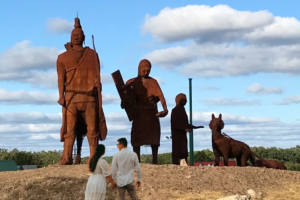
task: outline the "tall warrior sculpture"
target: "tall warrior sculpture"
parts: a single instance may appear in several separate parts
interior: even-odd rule
[[[59,55],[57,61],[58,86],[59,90],[59,98],[58,103],[62,106],[63,120],[60,134],[61,138],[61,142],[64,142],[64,147],[63,154],[58,164],[63,165],[67,165],[72,164],[72,153],[74,142],[76,137],[82,137],[82,135],[86,135],[88,139],[90,150],[90,159],[93,155],[100,140],[105,140],[107,133],[107,128],[104,113],[102,107],[102,101],[100,75],[100,64],[98,56],[94,48],[94,51],[88,47],[83,47],[83,43],[85,40],[85,36],[81,26],[79,18],[75,18],[75,24],[71,34],[71,43],[66,44],[67,51]]]
[[[140,162],[140,146],[145,145],[151,145],[153,158],[153,165],[158,163],[157,153],[158,155],[158,149],[160,145],[160,138],[161,134],[159,117],[165,117],[168,113],[167,105],[164,96],[158,83],[155,79],[149,76],[151,68],[151,62],[145,59],[140,61],[138,68],[138,76],[127,81],[126,84],[130,84],[133,89],[136,103],[138,108],[137,115],[133,119],[132,123],[131,138],[131,143],[133,147],[134,152],[137,153]],[[163,112],[158,112],[157,105],[158,101],[160,101],[163,108]],[[124,109],[124,102],[122,101],[121,105]]]

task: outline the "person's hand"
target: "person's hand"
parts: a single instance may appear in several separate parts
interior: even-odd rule
[[[114,183],[111,184],[112,189],[115,189],[116,188],[116,184]]]
[[[191,129],[187,129],[184,131],[188,132],[191,132]]]
[[[141,182],[137,182],[136,185],[138,189],[141,185]]]
[[[64,106],[65,102],[65,101],[64,97],[61,97],[60,95],[58,102],[57,100],[58,104],[61,104],[59,105]]]

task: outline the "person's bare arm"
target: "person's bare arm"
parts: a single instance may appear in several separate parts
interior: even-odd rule
[[[65,102],[65,97],[64,99],[65,91],[65,79],[66,73],[64,65],[61,59],[61,55],[60,55],[57,60],[57,69],[58,81],[59,97],[58,103],[63,106],[64,106]]]
[[[139,187],[141,186],[141,166],[140,168],[138,157],[136,153],[135,152],[135,156],[134,163],[135,169],[137,176],[137,185],[136,183],[137,187]]]
[[[114,182],[116,181],[116,177],[118,168],[117,161],[117,157],[114,155],[112,160],[111,171],[112,178]]]
[[[111,175],[110,175],[106,177],[105,178],[111,183],[112,189],[115,189],[116,188],[116,184],[115,184],[114,180],[113,180]]]
[[[100,167],[101,165],[102,172],[104,177],[111,183],[111,187],[114,189],[116,186],[115,182],[113,181],[112,176],[109,172],[109,167],[107,161],[103,160],[105,161],[102,161]]]

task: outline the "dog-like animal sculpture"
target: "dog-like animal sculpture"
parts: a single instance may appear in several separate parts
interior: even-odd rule
[[[252,165],[253,166],[255,166],[255,160],[248,145],[240,141],[234,140],[225,136],[221,132],[225,125],[222,119],[222,114],[219,115],[219,118],[216,118],[213,113],[212,115],[212,119],[209,125],[210,128],[212,132],[212,143],[213,151],[215,158],[215,166],[219,166],[220,157],[223,157],[224,161],[224,166],[228,166],[228,159],[231,158],[236,158],[237,164],[239,166],[247,166],[247,162],[249,158]]]

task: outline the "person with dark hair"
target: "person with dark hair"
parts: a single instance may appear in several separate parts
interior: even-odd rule
[[[87,183],[85,194],[85,200],[103,200],[105,199],[106,191],[106,178],[111,184],[111,186],[114,190],[116,186],[109,171],[109,167],[107,161],[103,159],[102,158],[102,157],[105,153],[105,146],[101,144],[99,145],[98,145],[94,154],[90,160],[89,165],[89,171],[93,174],[91,174]]]
[[[139,163],[138,157],[136,153],[131,151],[127,148],[127,139],[125,138],[119,138],[118,141],[117,146],[119,150],[113,157],[112,164],[111,168],[112,178],[115,181],[117,178],[117,182],[116,182],[119,195],[119,200],[125,200],[125,195],[126,189],[129,194],[132,200],[137,200],[137,195],[136,186],[140,187],[141,185],[141,169]],[[137,182],[135,186],[135,183],[133,177],[133,171],[134,167],[137,175]]]

